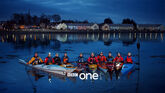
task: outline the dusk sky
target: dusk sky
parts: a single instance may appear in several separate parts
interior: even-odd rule
[[[129,18],[133,19],[138,23],[142,23],[161,24],[165,24],[165,0],[1,0],[0,3],[0,20],[6,20],[10,18],[13,13],[25,13],[30,9],[32,15],[41,15],[42,13],[50,15],[53,14],[57,14],[61,15],[62,19],[81,20],[88,20],[91,22],[102,23],[105,18],[110,17],[113,21],[115,23],[121,23],[122,19],[125,18]]]

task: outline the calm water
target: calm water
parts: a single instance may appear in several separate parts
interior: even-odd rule
[[[27,93],[78,93],[76,92],[83,93],[92,93],[90,92],[99,93],[118,93],[122,92],[129,93],[163,93],[164,88],[165,84],[165,44],[164,37],[163,33],[104,33],[100,34],[96,33],[92,34],[45,34],[42,33],[38,34],[23,34],[19,33],[13,34],[7,34],[1,33],[0,36],[0,93],[11,93],[15,92],[22,93],[20,92]],[[57,75],[50,75],[47,73],[36,71],[27,68],[18,62],[18,58],[29,60],[33,56],[34,52],[38,52],[42,59],[44,59],[50,51],[53,55],[57,52],[62,56],[64,52],[67,52],[69,57],[71,61],[75,61],[81,51],[85,57],[89,57],[90,53],[93,52],[98,53],[102,51],[106,56],[110,50],[114,57],[117,52],[121,52],[122,56],[126,56],[127,52],[131,51],[133,55],[136,59],[136,62],[140,62],[140,65],[137,65],[135,70],[128,75],[120,76],[118,80],[116,78],[114,74],[111,80],[109,73],[105,74],[99,72],[99,80],[81,80],[78,78],[69,78],[65,76]],[[138,52],[137,45],[138,42],[140,42],[140,48]],[[49,80],[51,77],[51,83]]]

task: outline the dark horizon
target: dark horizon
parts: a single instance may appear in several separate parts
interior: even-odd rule
[[[103,22],[105,18],[110,17],[114,23],[121,23],[124,18],[129,18],[134,20],[138,24],[164,24],[165,26],[165,17],[164,19],[165,12],[165,8],[164,1],[162,0],[136,0],[132,1],[128,0],[123,1],[111,0],[112,1],[106,0],[101,1],[99,0],[62,0],[64,1],[56,0],[46,0],[48,1],[40,0],[14,0],[16,1],[10,0],[2,0],[0,4],[0,12],[1,12],[0,16],[0,20],[6,20],[10,19],[13,13],[27,13],[29,9],[30,10],[32,15],[36,15],[39,16],[43,13],[50,15],[53,14],[58,14],[60,15],[62,19],[67,20],[81,20],[79,21],[87,20],[90,22],[101,23]]]

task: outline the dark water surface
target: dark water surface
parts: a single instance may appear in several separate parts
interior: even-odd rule
[[[0,36],[0,93],[53,93],[93,93],[118,93],[122,92],[127,93],[164,93],[165,81],[165,44],[164,37],[163,33],[110,33],[72,34],[54,34],[56,33],[51,34],[47,33],[47,34],[40,33],[36,34],[23,34],[19,33],[13,34],[1,33]],[[81,80],[78,78],[69,78],[65,76],[57,75],[48,75],[47,73],[25,69],[25,66],[24,66],[18,62],[19,58],[23,59],[28,60],[33,56],[34,52],[38,52],[40,57],[43,59],[47,56],[48,52],[51,52],[53,56],[57,52],[62,56],[64,52],[67,52],[69,57],[71,61],[75,61],[81,51],[85,57],[89,57],[91,52],[98,53],[102,51],[106,56],[110,50],[114,57],[117,52],[121,52],[122,56],[126,56],[127,52],[131,51],[133,55],[136,59],[137,63],[140,62],[140,65],[137,65],[135,70],[128,75],[123,76],[119,76],[118,81],[114,74],[111,79],[109,73],[105,74],[99,72],[99,80]],[[138,52],[137,45],[138,41],[140,44],[140,48]],[[51,77],[51,83],[49,80]]]

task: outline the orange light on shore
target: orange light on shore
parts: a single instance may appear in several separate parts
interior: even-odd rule
[[[31,27],[35,28],[38,26],[34,25]]]
[[[20,25],[19,27],[20,29],[24,29],[26,27],[24,25]]]

